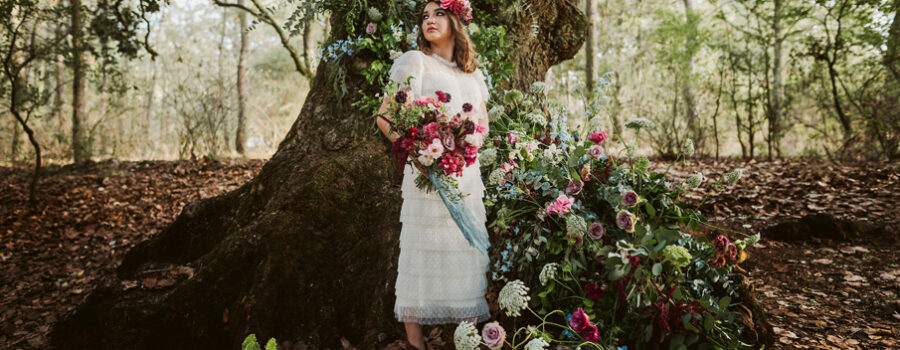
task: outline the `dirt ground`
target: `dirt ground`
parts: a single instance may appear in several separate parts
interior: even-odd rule
[[[744,176],[737,185],[714,193],[700,206],[712,224],[747,233],[763,232],[761,242],[747,250],[752,257],[741,266],[749,272],[759,298],[769,313],[778,338],[777,349],[884,349],[900,347],[900,234],[900,163],[863,163],[838,166],[800,160],[755,161],[727,160],[719,162],[704,159],[673,167],[669,174],[674,180],[700,170],[710,180],[734,168],[744,168]],[[49,168],[38,186],[40,203],[34,213],[27,210],[27,192],[30,169],[0,168],[0,349],[47,349],[47,335],[53,324],[73,310],[92,290],[92,282],[104,275],[112,274],[126,252],[135,244],[150,237],[168,226],[187,203],[235,189],[257,174],[266,160],[226,160],[222,163],[205,160],[194,162],[182,161],[104,162],[83,167]],[[821,212],[861,224],[855,235],[839,239],[822,238],[819,230],[800,230],[800,235],[771,227]],[[698,205],[704,197],[698,192],[689,197]]]

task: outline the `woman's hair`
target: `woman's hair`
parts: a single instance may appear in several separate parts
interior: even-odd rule
[[[454,41],[454,49],[453,58],[459,68],[466,73],[472,73],[477,69],[476,52],[473,44],[466,31],[464,26],[459,18],[447,10],[447,14],[450,20],[450,25],[451,35]],[[432,50],[429,42],[424,36],[424,30],[422,27],[423,17],[420,13],[419,20],[419,29],[417,37],[417,42],[419,50],[427,54],[431,54]],[[426,5],[431,2],[441,3],[438,1],[427,1]]]

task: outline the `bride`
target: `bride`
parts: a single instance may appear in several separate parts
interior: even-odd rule
[[[426,350],[421,325],[487,321],[490,317],[486,298],[488,258],[468,243],[436,192],[427,193],[415,187],[415,179],[418,174],[414,167],[407,164],[403,172],[400,247],[398,274],[395,286],[396,301],[394,309],[395,316],[400,322],[404,322],[409,343],[420,350]],[[476,108],[481,116],[478,124],[489,130],[485,102],[489,97],[483,74],[477,68],[474,47],[465,30],[471,19],[471,9],[468,0],[427,1],[421,15],[417,42],[420,51],[409,51],[396,59],[390,71],[390,79],[396,82],[406,82],[410,76],[409,87],[413,96],[434,96],[437,90],[449,93],[448,115],[453,115],[461,111],[466,101]],[[485,209],[482,201],[484,189],[479,168],[481,163],[477,161],[465,169],[458,180],[461,193],[470,195],[464,198],[464,204],[480,223],[486,222]],[[388,122],[379,117],[377,123],[382,132],[392,142],[401,136],[391,132]],[[387,111],[384,103],[379,113]]]

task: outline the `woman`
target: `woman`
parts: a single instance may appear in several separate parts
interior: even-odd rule
[[[490,317],[485,297],[487,278],[488,258],[469,245],[436,192],[427,193],[417,188],[414,181],[418,173],[411,164],[405,166],[402,187],[403,203],[400,218],[402,224],[396,290],[395,315],[399,321],[404,322],[410,344],[421,350],[426,349],[420,325],[486,321]],[[466,0],[428,1],[421,14],[417,44],[421,51],[408,51],[396,60],[390,71],[390,80],[405,83],[410,76],[409,87],[413,96],[435,96],[435,91],[439,90],[450,94],[451,99],[447,106],[449,116],[458,113],[466,101],[477,109],[481,116],[478,123],[487,130],[488,124],[485,102],[489,97],[483,74],[478,69],[473,45],[465,31],[465,27],[471,20],[471,8]],[[459,180],[459,188],[462,193],[470,193],[464,200],[465,205],[480,222],[486,222],[484,205],[482,201],[484,188],[479,169],[481,162],[477,161],[466,168]],[[400,136],[390,131],[388,122],[380,118],[377,123],[382,132],[393,142]],[[380,112],[386,112],[386,102]]]

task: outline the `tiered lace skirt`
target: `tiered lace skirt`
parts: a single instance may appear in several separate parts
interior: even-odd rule
[[[402,322],[412,322],[422,324],[439,324],[454,323],[475,318],[480,322],[489,319],[489,312],[485,297],[487,281],[488,258],[470,245],[450,215],[437,192],[428,193],[417,188],[414,181],[419,171],[408,164],[404,171],[402,190],[403,201],[400,218],[402,224],[397,278],[395,286],[396,300],[394,310],[396,318]],[[471,194],[463,199],[466,206],[481,223],[487,221],[483,202],[484,188],[479,170],[480,162],[476,162],[465,169],[459,181],[460,192]]]

